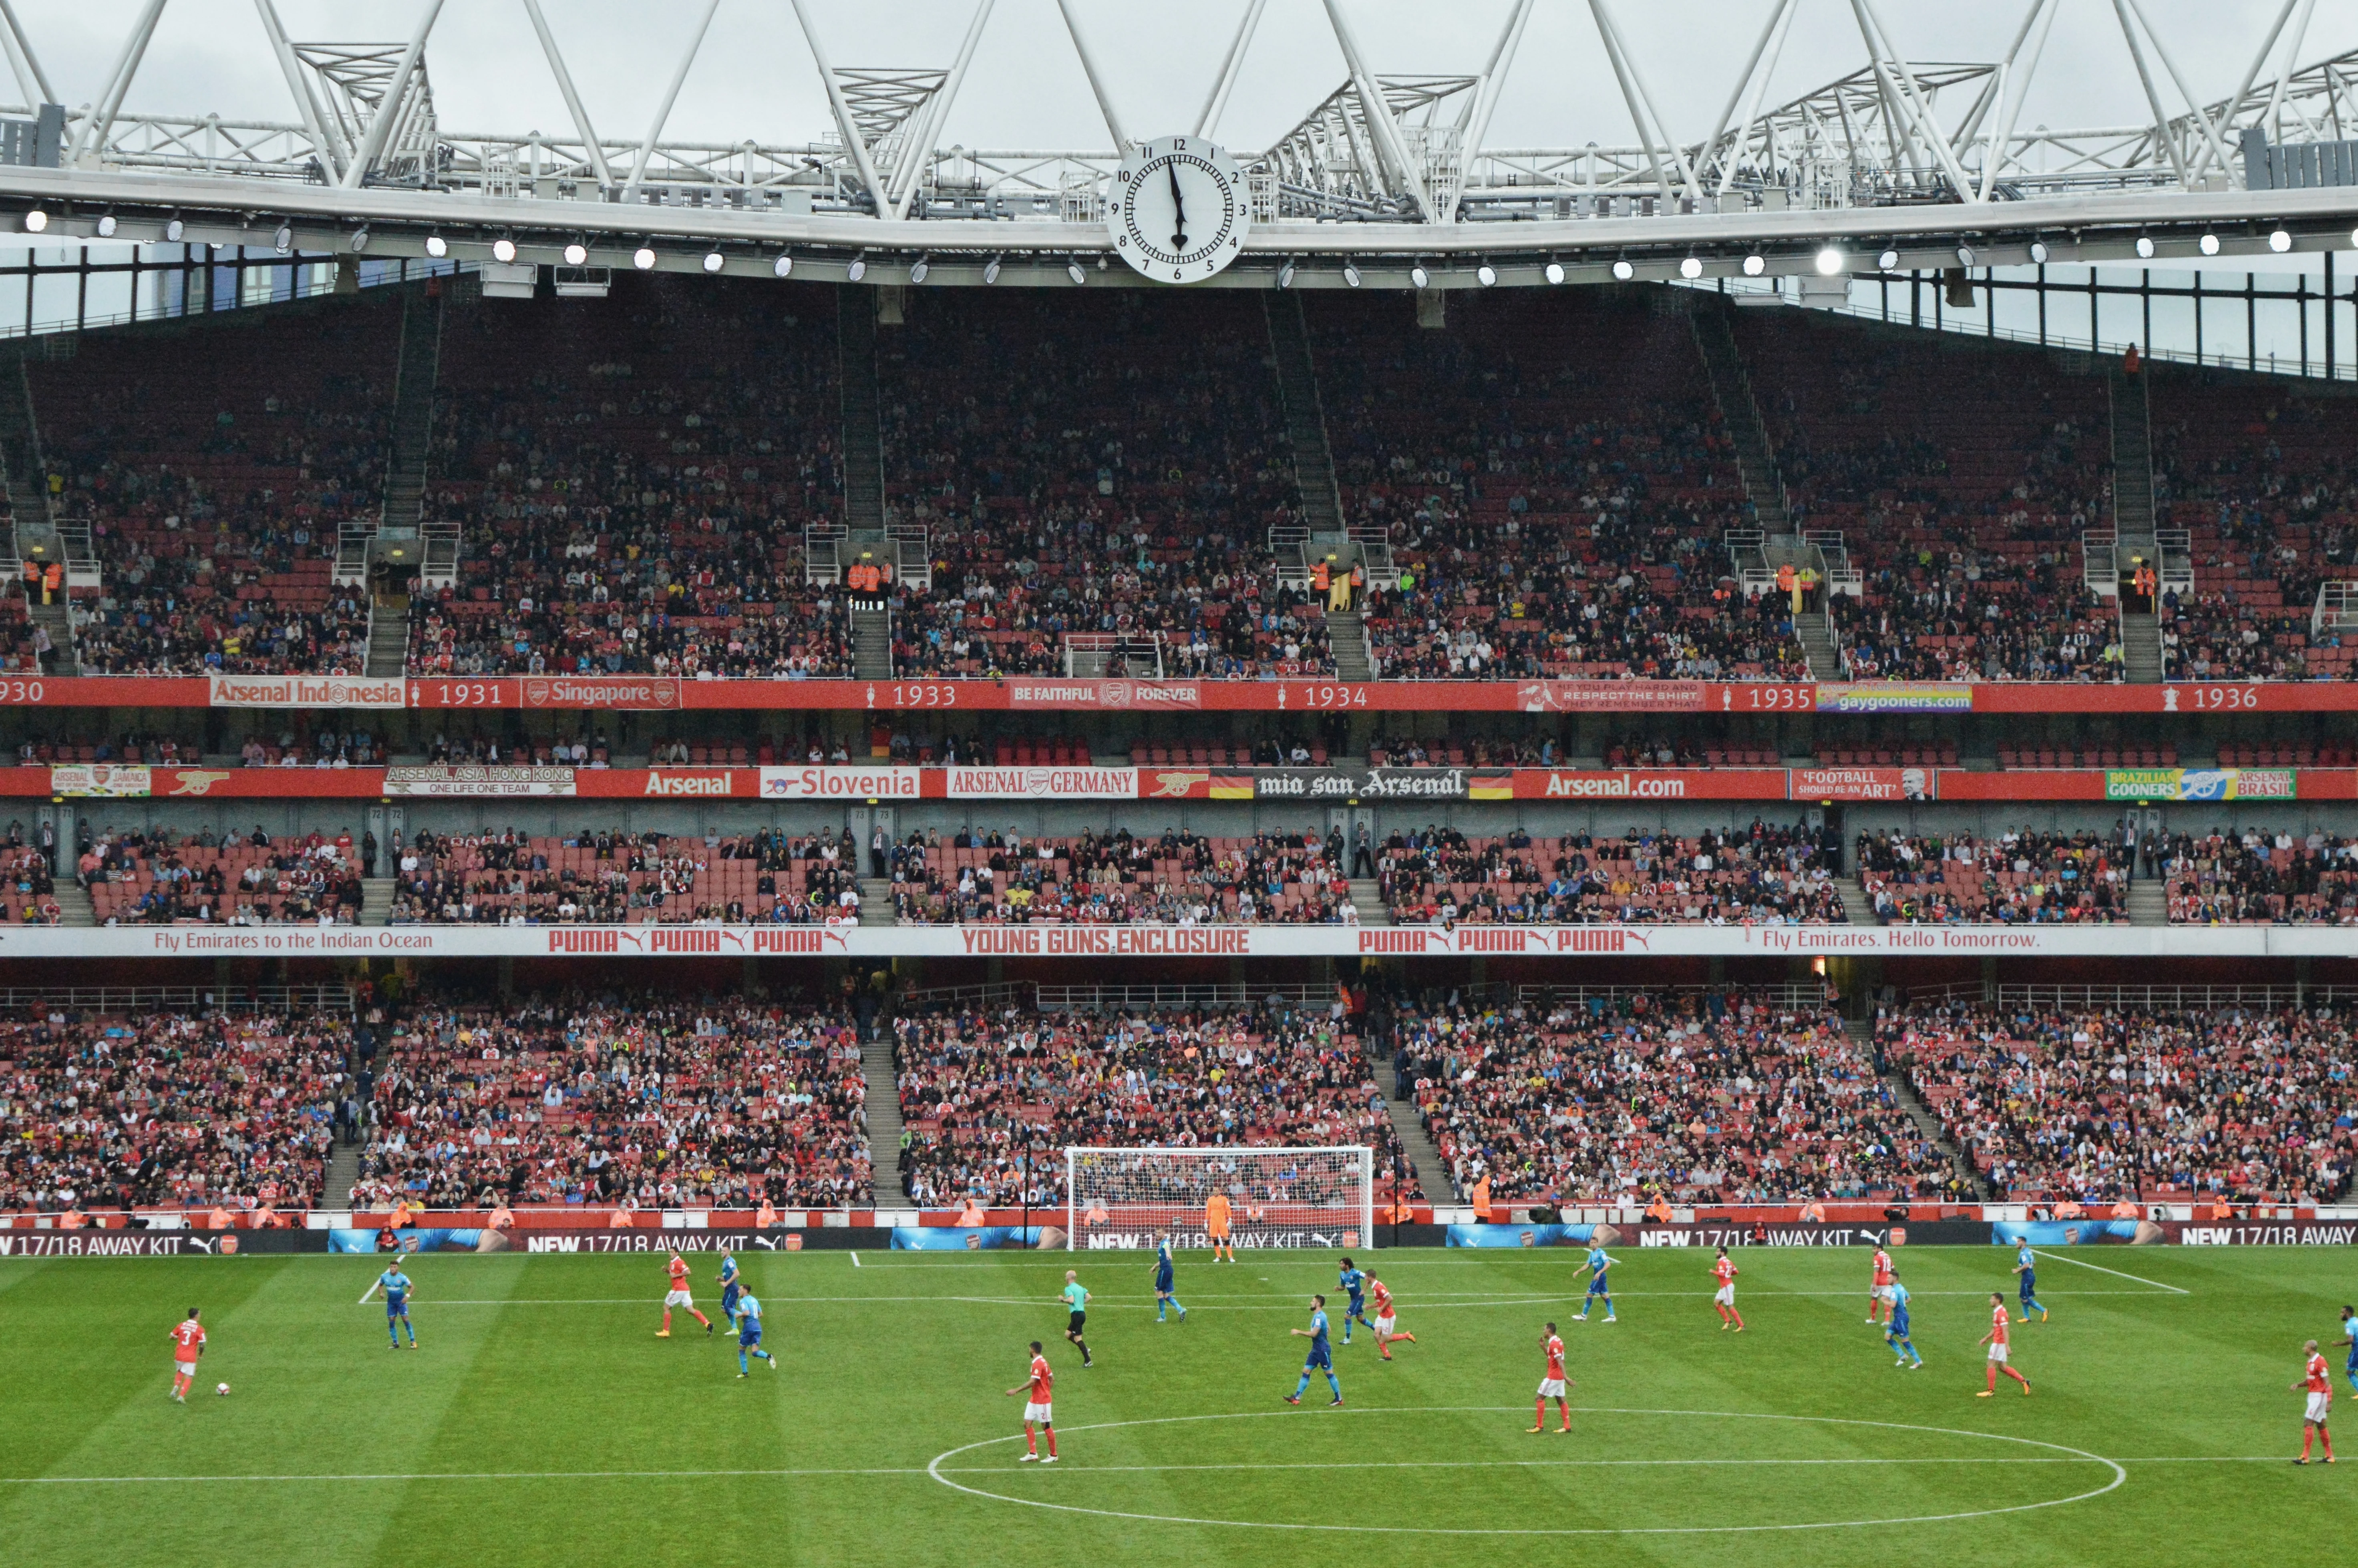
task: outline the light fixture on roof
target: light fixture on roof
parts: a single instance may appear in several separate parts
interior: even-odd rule
[[[2221,246],[2219,236],[2213,232],[2204,232],[2198,239],[2198,248],[2204,256],[2214,256],[2219,254]]]
[[[1428,269],[1421,264],[1412,265],[1409,274],[1409,278],[1412,287],[1421,290],[1429,287],[1431,280]]]
[[[1347,287],[1356,288],[1360,287],[1362,281],[1361,276],[1355,265],[1347,262],[1343,266],[1341,276]]]
[[[2288,231],[2278,227],[2268,235],[2268,243],[2271,252],[2277,254],[2286,254],[2291,250],[2293,243],[2293,237]]]
[[[726,256],[717,249],[706,254],[702,260],[702,268],[708,274],[719,274],[726,265]]]
[[[1004,256],[994,256],[986,265],[983,270],[983,280],[986,285],[995,284],[999,279],[1004,260]]]
[[[1066,270],[1067,275],[1073,284],[1076,286],[1083,285],[1086,281],[1086,272],[1081,263],[1076,257],[1069,261]]]
[[[293,236],[291,226],[282,223],[275,232],[273,239],[274,247],[277,254],[289,254],[293,247]]]
[[[2152,259],[2156,253],[2155,242],[2149,236],[2141,234],[2136,239],[2134,247],[2135,253],[2140,259]]]
[[[95,231],[98,237],[104,238],[112,237],[116,232],[117,221],[112,213],[100,215],[96,222]]]
[[[1282,264],[1277,275],[1276,282],[1278,288],[1286,289],[1291,287],[1296,274],[1296,266],[1294,262],[1290,259]]]
[[[1486,262],[1476,266],[1476,276],[1478,285],[1485,287],[1494,287],[1498,280],[1498,275],[1494,266]]]
[[[185,232],[184,222],[177,216],[167,222],[164,230],[164,237],[168,243],[181,243]]]
[[[653,247],[642,245],[633,251],[632,259],[633,266],[639,270],[644,271],[654,269],[656,265],[657,257]]]
[[[1680,275],[1683,278],[1691,281],[1701,277],[1704,268],[1700,257],[1690,255],[1682,259],[1679,265]]]
[[[2029,259],[2033,264],[2043,265],[2048,262],[2050,254],[2049,247],[2043,241],[2034,240],[2028,247]]]
[[[1972,267],[1975,261],[1975,254],[1969,244],[1961,243],[1956,247],[1955,254],[1960,266]]]
[[[49,222],[49,217],[44,210],[36,207],[24,213],[21,220],[21,225],[24,232],[37,233],[45,232]]]
[[[440,259],[448,255],[448,244],[446,240],[438,234],[430,234],[424,240],[424,251],[429,258]],[[178,227],[177,220],[174,227]]]
[[[1840,248],[1829,243],[1818,252],[1815,258],[1815,268],[1821,276],[1838,276],[1844,269],[1847,260]]]
[[[910,266],[909,280],[911,284],[922,284],[928,275],[930,268],[928,256],[921,255]]]
[[[794,260],[790,254],[782,254],[773,259],[773,276],[782,279],[791,276],[794,265]]]
[[[1765,257],[1758,254],[1751,254],[1744,257],[1742,264],[1742,270],[1745,276],[1757,277],[1762,275],[1766,268]]]
[[[858,283],[864,279],[867,267],[864,253],[854,257],[847,265],[846,276],[849,281]]]
[[[1877,270],[1887,273],[1898,270],[1900,259],[1899,253],[1894,248],[1886,248],[1878,254],[1877,260]]]
[[[1615,260],[1611,265],[1611,274],[1615,280],[1624,282],[1633,280],[1635,274],[1634,264],[1624,258]]]
[[[493,258],[503,265],[515,263],[518,252],[514,240],[506,236],[501,236],[493,242],[492,248]]]
[[[588,254],[587,246],[578,241],[567,243],[562,254],[564,260],[568,265],[579,267],[586,265]]]
[[[1543,276],[1550,285],[1562,285],[1566,276],[1564,266],[1559,261],[1550,260],[1543,268]]]

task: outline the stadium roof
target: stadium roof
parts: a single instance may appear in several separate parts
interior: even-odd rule
[[[213,44],[281,84],[283,113],[235,118],[196,104],[146,107],[156,92],[189,92],[181,73],[143,74],[167,0],[138,0],[95,91],[71,108],[62,103],[15,5],[0,0],[0,36],[26,122],[0,170],[0,214],[39,212],[43,233],[418,255],[431,236],[460,259],[489,259],[503,241],[520,261],[628,266],[744,272],[905,283],[922,258],[927,284],[1003,282],[1136,281],[1106,263],[1108,178],[1129,147],[1152,134],[1219,136],[1229,124],[1280,127],[1230,149],[1247,168],[1254,223],[1228,285],[1407,287],[1985,265],[2346,248],[2358,205],[2358,143],[2343,139],[2358,50],[2301,61],[2316,0],[2267,0],[2228,20],[2234,44],[2194,59],[2153,19],[2161,0],[2117,0],[2113,50],[2051,48],[2063,0],[2024,0],[2017,15],[1989,17],[1980,57],[1933,63],[1909,57],[1889,24],[1921,25],[1884,0],[1808,0],[1847,19],[1848,56],[1822,85],[1796,94],[1787,57],[1805,0],[1772,0],[1732,12],[1746,32],[1727,70],[1639,47],[1628,0],[1507,0],[1455,31],[1473,57],[1458,70],[1393,74],[1367,40],[1367,0],[1240,0],[1199,22],[1220,29],[1217,63],[1185,123],[1149,122],[1119,85],[1138,52],[1160,47],[1133,7],[964,0],[959,27],[899,28],[916,64],[839,65],[829,30],[851,30],[839,6],[792,0],[794,49],[765,63],[814,86],[815,119],[795,132],[677,138],[671,128],[691,74],[743,44],[744,16],[710,0],[681,8],[663,41],[585,28],[569,10],[518,0],[527,41],[501,69],[543,75],[565,107],[562,130],[465,128],[439,113],[429,62],[457,13],[441,0],[414,0],[400,37],[301,42],[271,1],[182,0],[218,20]],[[1068,94],[1099,137],[1075,146],[966,146],[946,135],[980,55],[1012,45],[1040,94]],[[1534,19],[1561,24],[1569,11],[1587,19],[1593,59],[1617,103],[1574,92],[1547,96],[1548,136],[1504,146],[1492,130],[1509,89],[1560,68],[1526,51]],[[616,135],[635,95],[583,88],[568,59],[619,43],[634,50],[654,106],[646,124]],[[1304,20],[1321,29],[1334,79],[1283,103],[1252,67],[1282,19],[1295,86],[1326,68],[1295,47]],[[2068,102],[2143,105],[2140,118],[2059,129],[2026,122],[2025,106],[2062,75]],[[2204,97],[2183,68],[2233,62],[2233,91]],[[1679,137],[1668,126],[1709,115],[1708,134]]]

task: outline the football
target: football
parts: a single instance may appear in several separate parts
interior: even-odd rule
[[[217,1396],[226,1397],[231,1391],[230,1385],[224,1381],[217,1384],[216,1390]]]

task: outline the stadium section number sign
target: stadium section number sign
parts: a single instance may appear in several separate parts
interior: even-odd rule
[[[1153,280],[1174,284],[1199,281],[1217,275],[1238,255],[1250,221],[1250,209],[1241,168],[1223,148],[1202,137],[1169,136],[1137,146],[1117,170],[1108,211],[1109,231],[1117,253],[1140,274]]]

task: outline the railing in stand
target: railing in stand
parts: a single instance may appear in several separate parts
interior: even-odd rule
[[[243,1011],[330,1011],[350,1014],[355,1011],[357,998],[349,987],[335,985],[211,988],[132,987],[0,988],[0,1011],[61,1011],[127,1015],[149,1011],[215,1010]]]

